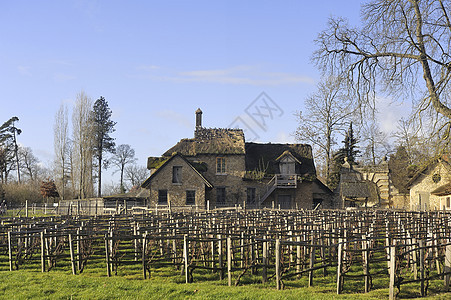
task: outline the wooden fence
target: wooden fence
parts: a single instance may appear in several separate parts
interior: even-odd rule
[[[1,218],[0,233],[0,268],[11,271],[40,263],[42,272],[50,271],[58,265],[71,267],[73,274],[79,274],[89,266],[88,262],[104,262],[106,276],[117,275],[120,267],[130,263],[139,266],[145,279],[156,268],[169,265],[184,275],[186,284],[201,279],[200,270],[207,270],[221,280],[227,278],[228,286],[244,284],[243,278],[250,276],[261,278],[261,282],[275,282],[276,289],[282,289],[303,276],[307,276],[307,286],[314,286],[319,277],[335,280],[337,294],[345,292],[365,292],[382,287],[373,285],[374,278],[387,278],[390,299],[395,299],[404,284],[417,284],[421,295],[426,297],[431,280],[442,279],[445,291],[449,288],[451,271],[451,214],[446,212],[364,211],[321,210],[317,211],[267,210],[222,210],[181,212],[161,211],[138,215],[60,216],[32,218]],[[362,281],[361,290],[346,290],[345,282]]]

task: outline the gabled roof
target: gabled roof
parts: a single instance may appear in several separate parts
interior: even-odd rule
[[[171,161],[176,157],[180,157],[200,178],[205,184],[208,188],[213,188],[213,186],[193,165],[182,155],[178,153],[176,153],[164,162],[155,172],[151,174],[149,178],[142,183],[141,187],[145,188],[149,185],[151,180]]]
[[[441,186],[432,191],[431,194],[438,196],[444,196],[451,195],[451,183],[447,183],[447,184]]]
[[[192,139],[181,139],[178,143],[163,154],[164,157],[169,157],[174,153],[179,153],[185,156],[195,156],[199,154],[245,154],[245,142],[243,130],[239,129],[204,128],[197,128],[195,132],[195,137]]]
[[[301,164],[303,163],[297,159],[289,150],[285,150],[278,158],[276,158],[277,163],[278,162],[283,159],[283,158],[287,156],[292,158],[296,163]]]
[[[270,143],[266,144],[254,143],[245,143],[246,161],[246,171],[253,171],[265,168],[267,174],[274,174],[278,173],[278,164],[277,160],[283,153],[288,152],[300,163],[300,174],[305,175],[315,175],[316,173],[313,161],[312,150],[311,145],[301,144],[276,144]]]
[[[333,194],[333,191],[323,183],[320,179],[316,178],[314,181],[320,189],[329,194]]]
[[[447,170],[447,171],[451,173],[451,165],[448,156],[442,156],[442,158],[435,159],[431,161],[418,171],[416,172],[412,178],[408,181],[406,187],[410,188],[417,179],[422,175],[427,175],[428,169],[432,169],[439,164],[442,164]]]
[[[342,182],[340,185],[340,194],[342,197],[351,198],[367,198],[371,197],[370,189],[369,187],[369,183],[365,181],[362,181],[358,182]]]

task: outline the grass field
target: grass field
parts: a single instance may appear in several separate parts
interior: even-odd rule
[[[80,244],[74,245],[70,236],[62,235],[57,238],[63,244],[55,243],[51,249],[58,248],[54,245],[64,245],[56,260],[56,265],[47,259],[44,265],[47,272],[41,272],[41,254],[47,246],[42,232],[38,235],[32,231],[25,243],[22,237],[11,238],[11,234],[0,236],[0,299],[388,299],[389,280],[384,237],[375,239],[369,266],[372,282],[371,292],[364,294],[363,264],[362,250],[356,246],[361,242],[349,241],[347,249],[349,256],[345,255],[348,265],[341,269],[346,269],[342,295],[337,295],[337,263],[328,264],[326,273],[320,260],[326,252],[335,260],[338,255],[326,251],[322,255],[319,247],[313,252],[318,260],[313,262],[315,267],[321,267],[313,272],[313,287],[308,287],[308,274],[304,273],[299,279],[296,272],[297,265],[307,269],[307,260],[302,259],[302,264],[293,264],[290,255],[296,255],[287,244],[281,246],[281,271],[284,290],[276,290],[274,244],[270,251],[269,258],[265,265],[269,282],[261,283],[265,274],[261,263],[252,275],[250,271],[241,277],[243,268],[239,266],[240,262],[245,262],[251,252],[240,252],[240,240],[236,238],[218,246],[218,242],[194,240],[183,246],[184,239],[175,235],[166,241],[149,239],[138,247],[130,237],[130,226],[124,226],[127,231],[115,229],[121,237],[115,246],[106,247],[103,224],[110,221],[106,219],[92,227],[98,230],[86,244],[78,239]],[[451,299],[451,293],[444,290],[443,279],[439,278],[434,262],[426,259],[426,277],[435,275],[437,279],[427,282],[427,299]],[[239,278],[238,286],[229,287],[227,279],[227,263],[223,260],[222,265],[225,279],[220,280],[218,267],[220,263],[205,255],[211,252],[212,247],[219,247],[223,253],[221,258],[230,257],[235,270],[232,274],[232,285]],[[411,299],[420,297],[420,283],[402,284],[398,299]],[[402,283],[413,279],[412,267],[407,265],[405,257],[398,260],[397,279]],[[185,274],[180,269],[183,265],[182,249],[190,249],[190,269],[195,268],[193,272],[193,283],[185,284]],[[82,274],[72,275],[71,258],[75,253],[70,249],[77,248],[77,255],[89,253],[85,264],[73,269],[83,270]],[[150,277],[143,279],[141,255],[137,249],[145,249],[146,266],[150,268]],[[116,267],[117,274],[107,278],[106,257],[115,259],[110,263]],[[13,249],[11,256],[14,271],[9,271],[8,249]],[[130,220],[118,218],[115,225],[128,224]],[[224,255],[226,247],[234,248],[233,255]],[[265,250],[261,242],[256,248],[260,256]],[[214,271],[201,268],[208,267],[213,263]],[[152,225],[145,230],[155,230],[159,228]],[[34,223],[38,224],[43,220],[31,219]],[[78,246],[87,250],[79,252]],[[440,263],[443,270],[443,259]],[[25,244],[27,248],[20,248]]]
[[[76,275],[71,274],[69,267],[64,266],[46,273],[38,272],[36,267],[13,271],[0,271],[0,298],[5,299],[388,299],[388,289],[379,288],[368,293],[346,293],[340,296],[335,293],[336,286],[331,279],[318,276],[315,280],[315,286],[308,288],[306,275],[298,280],[287,280],[285,289],[280,291],[276,290],[274,280],[262,285],[259,277],[247,277],[242,286],[228,288],[226,280],[219,281],[217,276],[206,271],[194,272],[194,283],[185,284],[183,275],[171,268],[165,267],[153,269],[150,279],[143,280],[141,275],[139,265],[124,266],[119,269],[117,276],[107,277],[105,273],[105,267],[100,263],[89,267],[82,274]],[[451,299],[451,294],[440,290],[442,282],[438,280],[431,283],[428,299]],[[403,286],[400,298],[414,298],[419,297],[419,289],[417,285]],[[363,282],[348,280],[346,290],[362,290]],[[383,282],[374,281],[375,286],[385,284]]]

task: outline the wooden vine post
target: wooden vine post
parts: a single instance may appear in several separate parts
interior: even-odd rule
[[[186,283],[190,283],[191,281],[189,271],[189,245],[188,236],[186,235],[184,235],[184,245],[183,250],[185,275],[185,281]]]
[[[342,293],[343,285],[342,269],[343,259],[343,241],[340,237],[338,245],[338,252],[337,254],[338,258],[337,275],[337,294],[341,294]]]
[[[227,263],[228,281],[228,286],[231,286],[232,284],[232,241],[230,236],[228,236],[227,239]]]
[[[280,290],[281,288],[281,272],[280,268],[281,268],[280,262],[281,256],[281,250],[280,241],[281,240],[277,239],[275,241],[275,264],[276,280],[276,284],[277,290]]]
[[[389,284],[389,298],[390,300],[394,300],[396,298],[395,289],[396,269],[396,242],[397,241],[393,240],[393,244],[389,247],[390,258],[389,263],[389,271],[390,275]]]
[[[449,291],[450,282],[451,274],[450,275],[451,269],[451,244],[447,244],[445,248],[445,253],[444,272],[445,273],[444,280],[444,286],[446,291]]]

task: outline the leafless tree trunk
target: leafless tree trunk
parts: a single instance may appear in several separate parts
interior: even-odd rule
[[[66,180],[67,174],[66,172],[69,164],[68,162],[69,148],[68,141],[69,137],[68,126],[68,114],[67,107],[62,103],[59,109],[55,116],[54,133],[54,140],[55,162],[55,171],[57,179],[57,183],[61,188],[60,198],[64,200],[66,192]]]
[[[92,151],[93,141],[92,110],[92,100],[82,91],[77,96],[72,118],[73,128],[73,146],[75,167],[75,171],[78,181],[77,183],[79,196],[82,199],[92,195],[93,191],[92,174],[93,164],[92,166],[93,153]]]
[[[125,188],[123,183],[125,167],[130,164],[132,164],[138,160],[134,157],[135,155],[135,151],[127,144],[121,144],[116,148],[116,152],[115,153],[110,160],[118,169],[119,172],[120,170],[120,181],[121,193],[125,192]]]
[[[22,170],[23,168],[23,173],[28,176],[30,181],[32,182],[36,180],[39,167],[38,165],[39,161],[34,155],[31,148],[27,147],[19,147],[19,159],[21,167]]]

